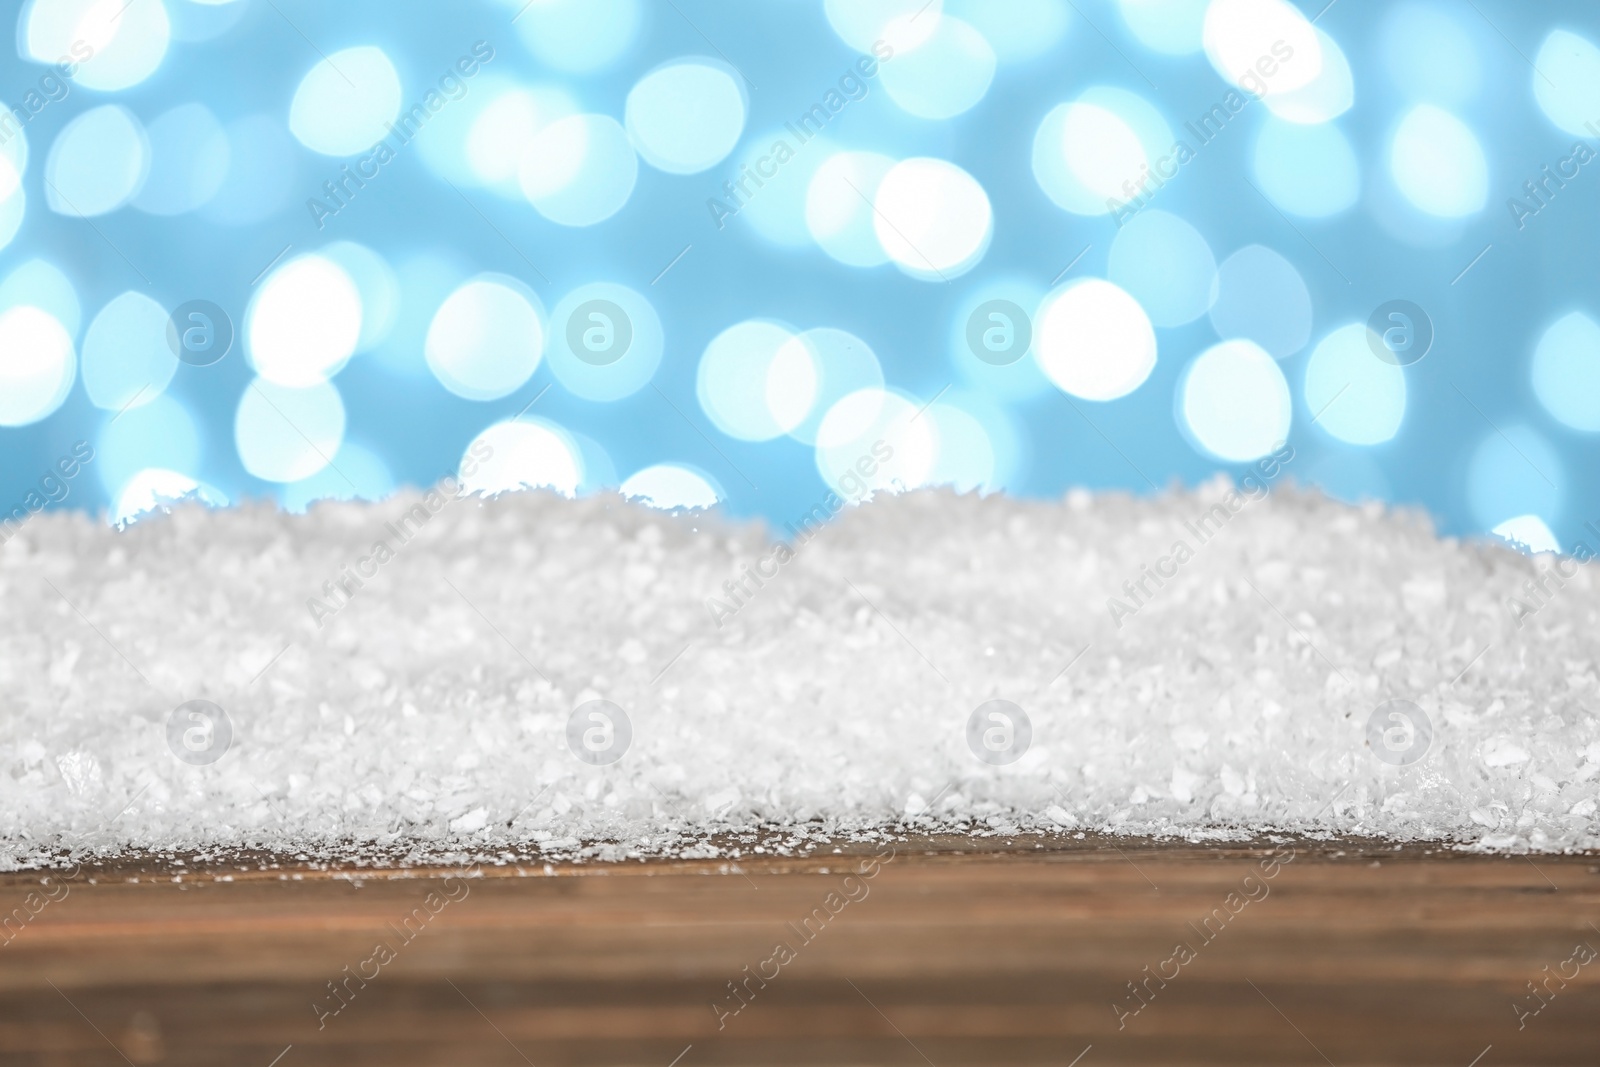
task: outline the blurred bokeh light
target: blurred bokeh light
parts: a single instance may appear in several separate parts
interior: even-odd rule
[[[476,446],[469,486],[489,493],[540,485],[571,495],[612,488],[664,508],[716,506],[786,525],[832,494],[847,503],[920,484],[1051,498],[1076,485],[1148,493],[1247,466],[1287,439],[1296,451],[1284,474],[1350,500],[1372,496],[1426,507],[1445,530],[1570,547],[1600,510],[1600,310],[1588,238],[1600,216],[1590,165],[1600,147],[1600,11],[1583,1],[1409,0],[1379,6],[1281,0],[798,0],[732,7],[707,0],[475,0],[409,9],[290,0],[25,0],[16,15],[16,57],[0,74],[0,493],[15,501],[78,440],[94,443],[94,474],[58,503],[126,522],[180,494],[220,506],[265,496],[296,512],[323,498],[374,499],[456,474]]]

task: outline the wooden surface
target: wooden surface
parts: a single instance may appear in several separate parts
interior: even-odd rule
[[[870,845],[794,859],[485,868],[479,878],[444,878],[453,872],[326,872],[264,862],[180,866],[172,858],[87,870],[65,883],[23,874],[0,876],[0,908],[23,908],[0,949],[0,1064],[228,1064],[287,1067],[344,1064],[554,1065],[909,1064],[1165,1064],[1451,1064],[1600,1064],[1600,962],[1573,962],[1580,943],[1600,950],[1600,876],[1595,857],[1477,857],[1422,847],[1280,845],[1273,877],[1269,851],[1089,841],[899,842],[868,878]],[[777,977],[750,979],[748,1003],[733,999],[727,983],[760,972]],[[796,928],[806,915],[820,916],[808,942]],[[408,941],[398,930],[409,913],[418,932]],[[350,992],[336,1000],[327,983],[339,979]],[[1127,984],[1148,979],[1138,1000]]]

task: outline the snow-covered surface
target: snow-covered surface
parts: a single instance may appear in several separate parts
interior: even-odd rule
[[[1418,515],[1338,504],[1288,486],[1238,507],[1203,544],[1194,523],[1226,490],[1225,484],[1148,499],[1075,493],[1054,504],[921,491],[848,508],[815,537],[777,553],[771,532],[705,515],[669,515],[609,497],[572,501],[542,493],[446,501],[405,545],[389,527],[419,499],[319,505],[297,517],[259,505],[217,512],[189,505],[118,532],[79,514],[42,514],[0,550],[0,866],[19,867],[70,854],[245,848],[336,857],[713,855],[742,830],[797,848],[802,837],[890,830],[1109,832],[1239,839],[1264,830],[1437,839],[1501,850],[1595,847],[1600,776],[1595,580],[1585,566],[1535,599],[1524,585],[1558,561],[1436,536]],[[1017,762],[994,767],[969,750],[967,718],[991,698],[1014,700],[1031,720],[1032,744]],[[1433,726],[1426,756],[1403,767],[1376,758],[1367,741],[1373,709],[1393,698],[1415,700]],[[598,697],[626,709],[633,739],[614,764],[584,762],[568,746],[568,720],[577,705]],[[232,742],[215,763],[185,763],[168,727],[175,707],[194,698],[216,702],[231,722]],[[344,605],[324,590],[382,541],[395,551]],[[1124,590],[1183,540],[1193,553],[1139,605]],[[759,564],[770,577],[738,606],[723,584]],[[189,734],[191,754],[216,738]]]

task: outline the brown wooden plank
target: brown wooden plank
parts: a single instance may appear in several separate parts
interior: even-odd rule
[[[656,1067],[725,1064],[1067,1064],[1092,1044],[1080,1067],[1114,1063],[1367,1064],[1590,1064],[1600,1062],[1600,960],[1580,967],[1519,1030],[1515,1002],[1533,1007],[1526,984],[1559,969],[1581,942],[1600,950],[1600,868],[1593,857],[1493,857],[1364,843],[1280,845],[1276,877],[1263,876],[1269,850],[1087,840],[904,841],[870,880],[859,873],[871,845],[801,859],[755,856],[729,861],[487,867],[475,879],[447,880],[450,870],[395,872],[249,861],[232,863],[152,858],[86,868],[64,886],[29,873],[0,876],[0,907],[19,907],[31,891],[57,894],[0,946],[0,1064],[268,1064],[290,1045],[278,1067],[330,1064],[650,1064]],[[795,952],[736,1014],[727,984],[761,968],[781,940]],[[1150,978],[1142,1011],[1129,989],[1184,941],[1195,954],[1171,979]],[[319,1020],[347,966],[370,977],[350,979],[342,1009]],[[806,942],[793,926],[820,907],[819,932]],[[392,947],[393,962],[366,965],[380,940]],[[420,906],[413,940],[395,931]],[[1216,908],[1209,942],[1196,928]]]

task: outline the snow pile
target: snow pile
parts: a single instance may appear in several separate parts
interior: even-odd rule
[[[749,831],[782,851],[827,836],[873,830],[1054,831],[1245,837],[1261,829],[1447,840],[1504,850],[1595,847],[1600,765],[1593,574],[1574,562],[1437,537],[1416,514],[1345,506],[1288,487],[1256,500],[1221,483],[1151,499],[1073,494],[1058,504],[924,492],[880,498],[778,544],[764,529],[704,515],[668,515],[607,497],[573,501],[545,494],[319,505],[302,517],[259,506],[219,512],[188,505],[118,533],[78,514],[42,514],[0,549],[0,865],[17,866],[64,853],[247,848],[331,856],[734,854]]]

